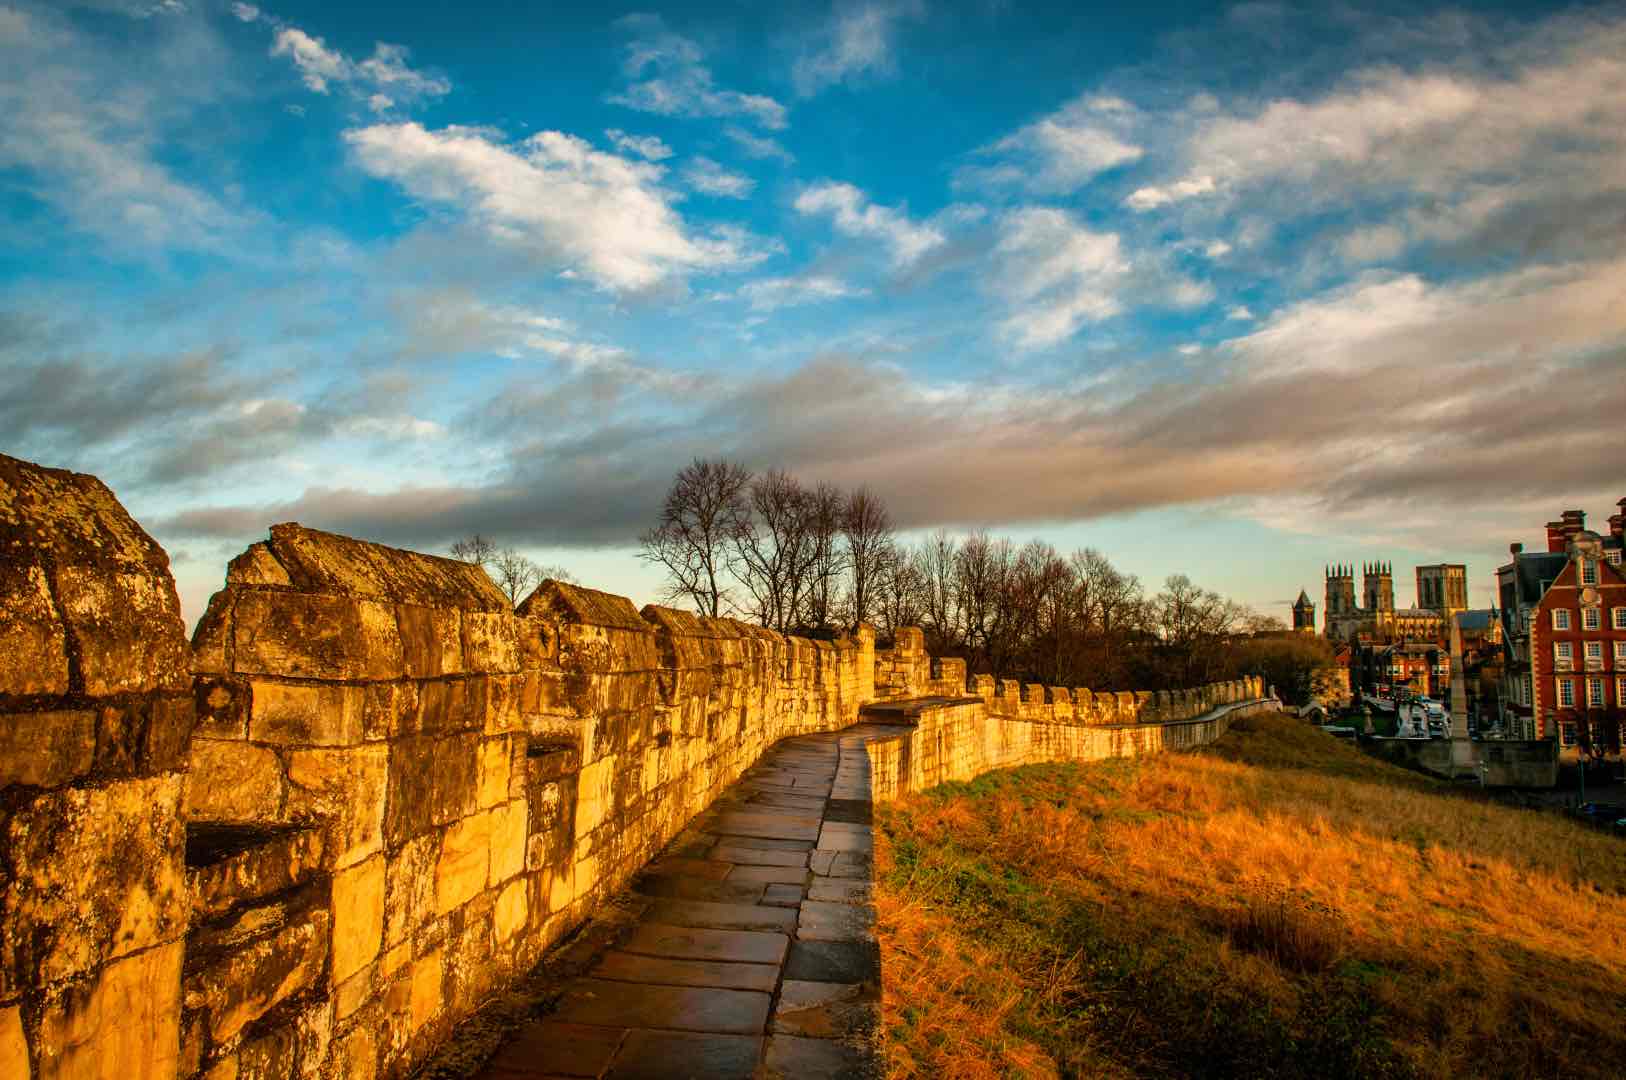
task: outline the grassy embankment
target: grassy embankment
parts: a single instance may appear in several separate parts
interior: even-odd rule
[[[1388,1077],[1626,1075],[1626,843],[1543,813],[1506,807],[1382,763],[1289,718],[1273,715],[1243,721],[1211,749],[1138,761],[1027,767],[947,786],[881,809],[877,819],[878,897],[890,1073],[897,1077],[1080,1076]]]

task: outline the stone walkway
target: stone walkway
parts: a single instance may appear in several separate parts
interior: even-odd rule
[[[556,1012],[529,1025],[501,1050],[483,1075],[488,1080],[534,1080],[545,1077],[666,1078],[869,1077],[882,1073],[878,1045],[880,969],[872,895],[872,804],[865,741],[900,729],[866,722],[840,732],[784,739],[646,868],[632,887],[645,906],[636,926],[567,987]]]

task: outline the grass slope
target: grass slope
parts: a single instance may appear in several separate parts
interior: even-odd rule
[[[1273,714],[1241,721],[1215,747],[1137,761],[1037,766],[994,773],[879,808],[878,898],[889,1065],[896,1077],[1078,1076],[1353,1077],[1626,1076],[1626,844],[1549,814],[1508,807],[1382,763],[1289,718]]]

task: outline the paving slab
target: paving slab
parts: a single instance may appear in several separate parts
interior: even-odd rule
[[[879,1030],[880,1010],[878,989],[871,984],[843,984],[785,980],[771,1025],[771,1032],[820,1038],[869,1037]]]
[[[621,1051],[607,1076],[607,1080],[750,1080],[758,1075],[758,1067],[763,1055],[763,1039],[759,1036],[700,1034],[657,1031],[634,1031],[629,1034]]]
[[[807,853],[803,851],[790,851],[745,847],[726,842],[718,845],[713,854],[720,861],[725,861],[735,864],[737,868],[741,866],[760,866],[805,868],[808,862]]]
[[[791,945],[784,969],[784,978],[805,981],[848,983],[879,982],[881,969],[878,944],[872,941],[842,941],[796,940]]]
[[[835,903],[870,905],[873,903],[874,887],[872,882],[856,879],[818,877],[813,880],[807,891],[807,899]]]
[[[728,880],[732,882],[755,882],[805,885],[811,878],[811,872],[804,866],[754,866],[742,865],[735,867]]]
[[[716,832],[731,836],[753,836],[794,840],[817,841],[819,834],[819,824],[817,820],[776,818],[757,814],[731,814],[719,815],[717,823],[713,827]]]
[[[787,934],[750,931],[719,930],[646,923],[642,923],[621,946],[624,951],[682,959],[716,960],[733,962],[781,964],[790,942]]]
[[[724,989],[651,985],[584,978],[570,984],[553,1015],[555,1019],[580,1024],[740,1034],[759,1034],[765,1025],[771,1000],[768,993]]]
[[[657,922],[677,926],[743,931],[777,930],[788,933],[795,928],[795,915],[778,908],[752,904],[736,904],[682,900],[657,900],[650,907],[647,917]]]
[[[648,897],[745,904],[761,903],[764,883],[747,881],[733,882],[675,876],[642,876],[634,879],[631,887],[636,893]]]
[[[732,868],[732,864],[706,859],[684,858],[663,858],[650,863],[643,872],[648,875],[657,876],[665,876],[676,875],[721,880],[727,877]]]
[[[778,906],[795,907],[799,905],[805,897],[805,890],[802,886],[779,883],[767,885],[762,903]]]
[[[524,1026],[513,1040],[504,1045],[492,1060],[486,1074],[489,1080],[528,1080],[543,1075],[582,1077],[600,1077],[612,1061],[626,1034],[626,1028],[594,1026],[550,1020],[545,1020]]]
[[[762,1076],[766,1080],[784,1080],[789,1077],[798,1080],[867,1080],[881,1077],[880,1056],[868,1040],[808,1038],[775,1034],[768,1039]]]
[[[749,836],[729,836],[720,838],[720,842],[735,850],[742,849],[756,850],[791,851],[806,853],[814,848],[814,840],[790,839]]]
[[[798,939],[806,941],[818,940],[829,941],[875,941],[875,912],[869,905],[856,905],[809,900],[800,905],[797,932]]]
[[[619,981],[678,986],[692,986],[773,992],[779,979],[779,966],[775,964],[741,963],[674,959],[616,951],[607,952],[590,974],[596,978]]]

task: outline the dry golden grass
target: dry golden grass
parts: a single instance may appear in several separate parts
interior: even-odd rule
[[[882,808],[878,828],[879,906],[891,1070],[896,1076],[1626,1076],[1626,844],[1548,813],[1517,809],[1390,767],[1288,718],[1268,715],[1245,722],[1210,750],[1133,762],[1041,766],[993,774]]]

